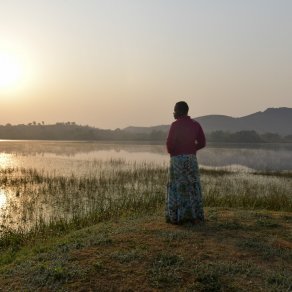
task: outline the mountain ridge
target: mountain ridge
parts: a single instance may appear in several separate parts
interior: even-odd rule
[[[241,117],[233,117],[225,115],[217,115],[219,114],[201,116],[194,118],[192,118],[200,123],[207,134],[215,131],[221,131],[233,133],[240,131],[251,131],[253,130],[261,134],[266,133],[276,133],[282,135],[288,135],[292,134],[292,108],[284,107],[280,107],[278,108],[268,108],[264,111],[260,111]],[[130,126],[123,129],[125,131],[131,133],[147,134],[153,131],[158,131],[167,132],[170,126],[171,125],[157,125],[159,126],[145,127],[140,127]]]

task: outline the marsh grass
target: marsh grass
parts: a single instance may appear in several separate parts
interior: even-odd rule
[[[249,173],[231,173],[213,176],[211,175],[202,175],[202,180],[205,202],[205,206],[215,207],[219,206],[224,207],[235,207],[247,209],[259,209],[288,211],[292,211],[292,180],[284,176],[283,178],[280,173],[278,177],[274,172],[274,176],[256,175]]]
[[[46,237],[52,234],[62,234],[74,229],[78,229],[109,219],[115,219],[133,214],[148,214],[163,209],[168,178],[168,170],[166,166],[161,166],[151,163],[142,163],[130,162],[120,159],[109,159],[111,160],[88,162],[88,173],[59,175],[54,172],[37,171],[36,169],[16,168],[0,169],[0,178],[1,192],[6,195],[6,204],[1,210],[0,248],[12,247],[16,249],[25,242],[31,240],[36,236]],[[204,197],[204,205],[211,207],[233,207],[247,209],[264,209],[271,210],[292,211],[292,181],[289,174],[275,173],[239,173],[223,170],[201,169],[201,179]],[[277,227],[277,223],[258,218],[258,225],[272,228]],[[238,222],[234,222],[225,228],[235,229],[242,228]],[[215,218],[216,214],[209,214]]]

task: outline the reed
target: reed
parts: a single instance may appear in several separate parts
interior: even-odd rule
[[[149,163],[130,163],[126,161],[111,159],[107,161],[100,161],[88,162],[88,173],[59,175],[55,173],[23,168],[9,168],[0,170],[0,179],[1,191],[7,200],[1,211],[0,247],[16,246],[36,236],[46,236],[51,233],[62,232],[90,225],[105,220],[118,218],[131,214],[152,213],[163,209],[168,178],[168,169],[166,165],[161,166]],[[292,211],[292,183],[290,175],[279,172],[267,173],[239,173],[222,170],[214,170],[201,169],[201,179],[205,206],[219,206],[249,209],[264,209],[271,210]]]

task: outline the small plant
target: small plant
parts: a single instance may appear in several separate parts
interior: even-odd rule
[[[114,259],[117,260],[121,263],[130,263],[128,262],[136,261],[142,259],[144,255],[142,250],[134,249],[127,251],[121,251],[115,252],[110,256]]]
[[[276,228],[280,226],[280,224],[279,224],[272,219],[260,218],[257,220],[256,220],[255,224],[260,227],[269,228]]]
[[[162,288],[176,286],[180,284],[182,279],[180,274],[184,263],[184,259],[176,255],[161,253],[154,258],[152,265],[149,272],[150,276],[151,285],[155,287]]]
[[[101,271],[105,270],[104,264],[100,261],[97,261],[93,263],[93,266],[96,271]]]

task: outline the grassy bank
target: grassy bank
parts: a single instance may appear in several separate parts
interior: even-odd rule
[[[13,246],[1,250],[0,265],[0,287],[6,291],[33,291],[37,290],[50,291],[152,291],[160,290],[173,291],[289,291],[292,287],[292,244],[292,214],[286,212],[256,211],[228,208],[209,208],[205,208],[207,221],[205,225],[193,226],[177,226],[166,224],[162,215],[164,210],[160,209],[151,215],[139,215],[102,222],[91,226],[44,238],[40,237],[17,248]]]
[[[292,174],[285,172],[239,173],[223,170],[201,170],[201,176],[207,222],[201,226],[175,226],[164,223],[163,210],[168,174],[167,167],[150,164],[127,163],[122,160],[111,160],[104,162],[99,161],[89,162],[88,173],[63,175],[30,169],[18,168],[0,170],[1,195],[5,198],[6,209],[2,209],[0,241],[0,291],[4,286],[4,291],[32,291],[36,290],[53,291],[114,291],[118,290],[131,291],[179,290],[186,291],[286,291],[292,290],[292,251],[292,193]]]

